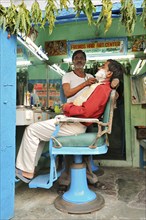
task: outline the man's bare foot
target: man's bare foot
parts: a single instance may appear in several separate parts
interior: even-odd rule
[[[16,177],[17,177],[21,180],[26,183],[29,183],[32,179],[34,174],[25,172],[17,168],[16,167],[15,172]]]
[[[33,178],[34,174],[35,173],[30,173],[23,171],[22,170],[22,175],[25,177],[30,179]]]

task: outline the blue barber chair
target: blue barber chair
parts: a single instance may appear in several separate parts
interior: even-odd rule
[[[65,96],[64,91],[62,85],[60,88],[60,97],[61,103],[66,103],[67,102],[67,98]],[[99,166],[95,165],[92,155],[91,154],[90,159],[91,167],[92,171],[96,173],[96,171],[99,171]],[[93,128],[90,128],[91,131],[88,132],[92,132]]]
[[[97,210],[101,209],[104,205],[104,200],[103,196],[90,190],[88,187],[86,175],[86,166],[83,161],[83,155],[93,155],[106,154],[108,150],[108,144],[107,135],[111,133],[113,115],[114,109],[115,99],[115,95],[116,91],[112,90],[103,115],[102,120],[88,118],[88,119],[69,117],[58,116],[57,118],[56,129],[51,138],[49,142],[50,166],[50,173],[41,175],[34,178],[29,184],[29,188],[35,188],[39,187],[49,189],[57,179],[60,175],[60,170],[58,173],[56,162],[56,157],[59,155],[74,155],[74,162],[71,168],[71,182],[69,190],[61,196],[57,197],[54,203],[55,206],[58,210],[69,213],[74,213],[78,214],[85,213],[90,213]],[[88,133],[76,135],[68,136],[57,136],[61,123],[66,123],[83,122],[88,122],[97,123],[98,127],[98,131],[93,133]]]

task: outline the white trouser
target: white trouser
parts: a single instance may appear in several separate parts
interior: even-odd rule
[[[25,130],[20,147],[17,158],[16,163],[16,167],[21,170],[26,171],[24,172],[34,173],[35,166],[37,166],[38,162],[39,159],[43,150],[45,142],[49,141],[50,138],[55,129],[55,126],[56,118],[48,120],[34,123],[28,126]],[[66,136],[78,134],[83,133],[85,133],[87,127],[80,123],[65,123],[61,125],[60,130],[58,134],[58,136]]]

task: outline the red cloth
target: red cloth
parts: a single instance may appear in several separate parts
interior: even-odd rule
[[[72,103],[66,103],[63,109],[64,110],[64,114],[69,117],[73,117],[90,118],[99,118],[101,117],[103,113],[107,102],[110,94],[111,93],[110,82],[105,83],[107,84],[102,84],[98,86],[97,87],[87,100],[87,101],[82,104],[82,106],[76,106]],[[90,125],[86,123],[85,125],[87,126]]]

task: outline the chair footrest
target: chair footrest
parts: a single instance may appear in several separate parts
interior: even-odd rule
[[[40,175],[34,178],[29,184],[29,188],[48,188],[49,189],[52,185],[50,181],[50,174],[44,174]]]
[[[56,175],[52,178],[49,173],[47,174],[43,174],[38,176],[34,178],[33,179],[29,184],[29,188],[44,188],[48,189],[52,187],[54,181],[56,181],[63,171],[63,169],[62,169],[58,171],[57,171]]]

